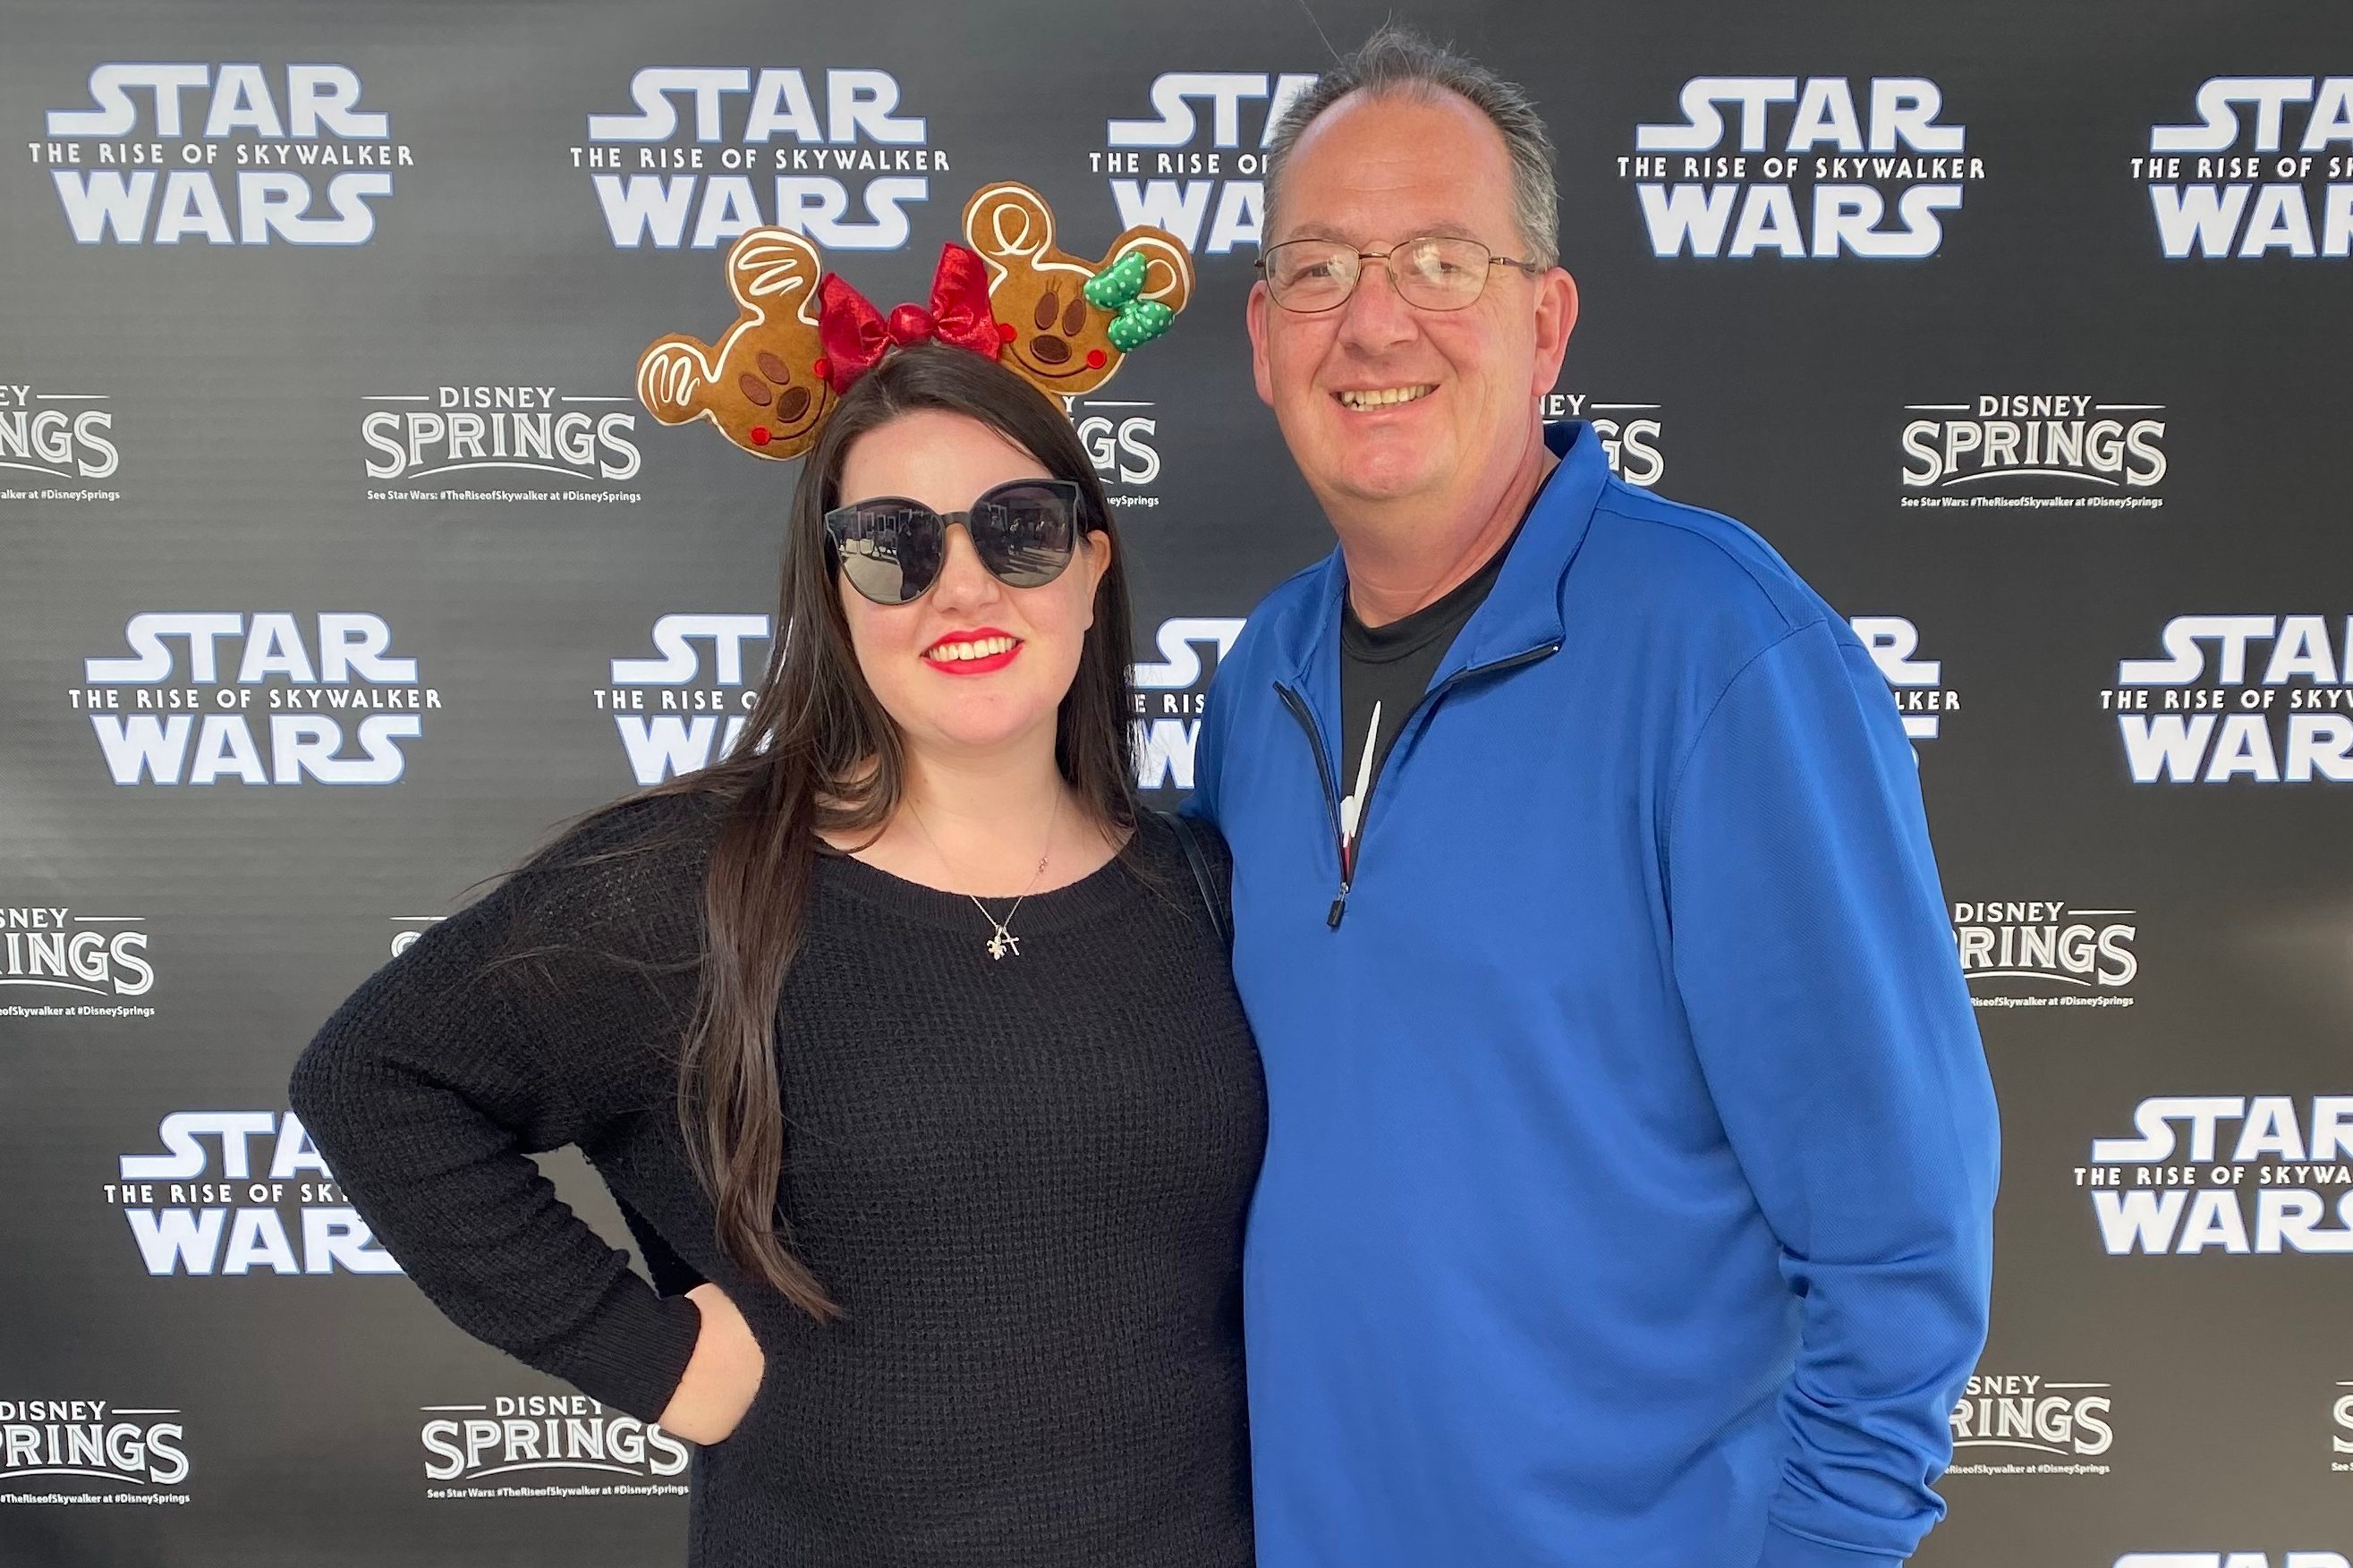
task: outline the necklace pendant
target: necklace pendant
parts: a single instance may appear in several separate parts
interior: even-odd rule
[[[1000,960],[1008,954],[1018,956],[1018,939],[1000,927],[987,942],[987,949],[993,960]]]

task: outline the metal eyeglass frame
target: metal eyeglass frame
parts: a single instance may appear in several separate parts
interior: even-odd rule
[[[1535,278],[1547,269],[1533,261],[1497,255],[1483,243],[1456,235],[1429,234],[1409,237],[1381,251],[1354,251],[1359,268],[1345,293],[1331,305],[1306,310],[1286,304],[1276,289],[1266,258],[1289,246],[1303,244],[1337,245],[1345,247],[1345,242],[1309,237],[1268,247],[1252,264],[1268,284],[1270,299],[1280,308],[1300,314],[1327,313],[1347,304],[1363,280],[1365,261],[1378,260],[1389,268],[1392,288],[1397,286],[1397,273],[1390,260],[1396,250],[1433,239],[1471,246],[1487,253],[1486,268],[1482,271],[1480,288],[1460,304],[1444,306],[1426,305],[1410,299],[1399,289],[1399,298],[1416,309],[1444,312],[1470,308],[1482,298],[1494,265],[1514,267]]]

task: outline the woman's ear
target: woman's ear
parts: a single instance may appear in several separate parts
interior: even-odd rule
[[[1099,529],[1090,531],[1083,536],[1089,547],[1085,553],[1085,563],[1092,575],[1089,586],[1087,627],[1091,629],[1094,623],[1095,606],[1102,584],[1110,569],[1113,549],[1112,538],[1108,531]]]

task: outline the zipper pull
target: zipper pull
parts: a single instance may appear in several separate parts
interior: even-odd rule
[[[1344,836],[1338,846],[1340,879],[1337,894],[1327,912],[1327,929],[1337,930],[1344,917],[1346,901],[1353,881],[1356,845],[1352,838]]]

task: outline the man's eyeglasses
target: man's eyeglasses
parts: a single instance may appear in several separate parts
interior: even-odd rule
[[[1071,561],[1082,518],[1082,491],[1074,480],[1024,478],[984,490],[968,510],[943,513],[903,497],[872,497],[837,507],[825,513],[824,527],[839,566],[856,590],[874,603],[892,606],[914,601],[934,585],[944,562],[948,525],[965,523],[984,568],[1010,587],[1039,587],[1056,579]]]
[[[1546,269],[1532,261],[1498,256],[1478,241],[1446,236],[1423,236],[1404,240],[1384,251],[1359,251],[1345,242],[1318,238],[1294,239],[1266,248],[1253,265],[1264,274],[1273,303],[1293,312],[1314,313],[1336,309],[1351,297],[1360,279],[1364,261],[1381,260],[1388,266],[1392,283],[1404,301],[1421,309],[1441,311],[1465,309],[1480,299],[1493,267],[1509,266],[1537,277]]]

